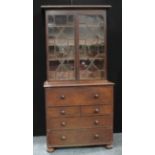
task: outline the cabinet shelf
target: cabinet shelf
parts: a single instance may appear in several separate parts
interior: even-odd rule
[[[104,41],[102,40],[96,41],[94,40],[95,41],[91,40],[84,41],[86,40],[82,39],[79,41],[79,46],[83,45],[88,46],[94,46],[92,45],[96,46],[94,45],[100,46],[104,46]],[[48,39],[48,46],[56,46],[54,45],[58,46],[62,46],[63,44],[62,45],[62,40],[58,39]],[[64,40],[64,46],[74,46],[75,45],[74,40]]]
[[[60,25],[48,24],[48,28],[69,28],[67,27],[72,28],[74,28],[74,25],[73,24],[69,25]]]
[[[48,61],[57,61],[62,60],[71,61],[75,61],[75,58],[71,57],[70,59],[70,57],[60,58],[55,57],[53,58],[48,58]],[[91,60],[89,61],[94,60],[104,60],[104,57],[99,57],[95,58],[89,57],[80,57],[80,60]]]
[[[79,25],[80,29],[82,27],[93,27],[91,28],[95,27],[93,28],[100,28],[98,27],[103,28],[104,26],[105,25],[93,24],[89,24],[91,25],[85,24],[81,24]]]
[[[95,58],[89,57],[80,57],[80,60],[103,60],[105,58],[103,57],[99,57]]]
[[[58,27],[62,28],[66,28],[71,27],[69,28],[74,28],[74,24],[66,25],[60,25],[48,24],[49,29],[50,28],[55,28],[53,27],[60,28]],[[79,24],[79,28],[82,27],[96,27],[94,28],[98,27],[102,27],[101,28],[105,26],[102,24]]]
[[[72,58],[68,57],[64,58],[59,58],[55,57],[57,58],[48,58],[48,61],[57,61],[62,60],[71,61],[75,61],[75,58],[70,57]]]

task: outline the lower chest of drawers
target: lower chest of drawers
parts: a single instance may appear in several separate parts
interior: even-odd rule
[[[83,146],[90,145],[98,145],[111,144],[113,139],[112,132],[113,134],[113,101],[112,97],[113,89],[112,87],[105,87],[99,86],[101,87],[91,87],[87,88],[83,87],[73,88],[46,88],[46,106],[47,142],[48,148],[57,147]]]

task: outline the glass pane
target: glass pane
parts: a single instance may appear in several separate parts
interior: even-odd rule
[[[50,26],[55,25],[55,26],[58,25],[56,26],[69,25],[73,25],[74,21],[74,16],[72,15],[49,15],[48,18],[48,25],[52,25]]]
[[[73,15],[49,15],[48,18],[48,53],[49,69],[48,73],[50,81],[51,80],[74,80],[75,78],[75,60],[75,54],[74,35],[74,19]]]
[[[80,78],[81,80],[92,79],[104,79],[104,19],[102,15],[83,15],[79,16],[79,44],[80,64]]]

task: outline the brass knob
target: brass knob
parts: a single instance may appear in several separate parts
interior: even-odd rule
[[[94,137],[95,139],[99,139],[99,135],[97,134],[95,134]]]
[[[66,113],[64,112],[66,111],[62,110],[59,112],[63,115]]]
[[[61,122],[61,126],[66,126],[66,122],[62,121],[64,122]]]
[[[63,95],[60,96],[61,99],[65,99],[65,96]]]
[[[99,109],[97,107],[94,112],[97,113],[99,113]]]
[[[62,136],[61,139],[62,140],[66,140],[67,139],[66,136]]]
[[[96,125],[100,124],[99,123],[98,119],[97,121],[96,119],[94,123],[96,124],[94,125]]]
[[[99,94],[95,94],[94,97],[95,99],[99,98]]]

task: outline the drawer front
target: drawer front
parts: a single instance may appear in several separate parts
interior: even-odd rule
[[[112,128],[112,116],[95,116],[91,117],[81,117],[65,118],[58,118],[48,119],[47,124],[47,129],[52,129],[50,130],[57,129],[71,129],[82,128],[86,128],[101,127]]]
[[[59,106],[76,105],[84,105],[101,104],[112,104],[113,100],[113,86],[89,86],[86,87],[70,87],[52,88],[46,88],[46,98],[47,106]]]
[[[95,115],[108,115],[113,113],[113,106],[111,105],[94,105],[92,106],[81,106],[81,114],[82,116]]]
[[[53,131],[49,132],[47,136],[48,138],[48,145],[53,146],[72,146],[89,145],[107,144],[112,142],[112,130],[110,129],[99,128],[97,129],[91,129],[71,130],[65,130]]]
[[[57,117],[61,117],[76,116],[80,116],[80,107],[76,106],[77,107],[59,107],[47,108],[47,116],[48,118]]]

